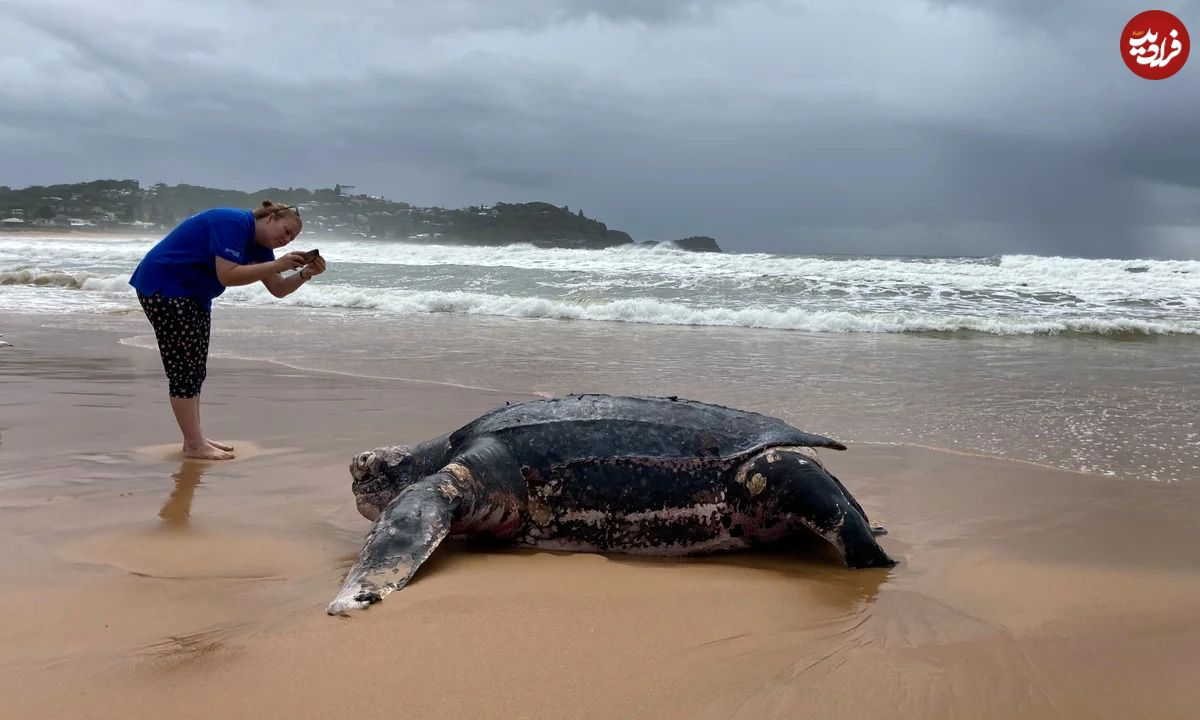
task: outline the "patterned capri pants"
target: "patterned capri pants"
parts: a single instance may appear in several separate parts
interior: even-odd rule
[[[200,394],[201,387],[205,379],[211,322],[210,312],[194,299],[183,297],[164,297],[158,293],[147,297],[138,292],[138,299],[153,328],[169,385],[169,396],[180,398],[189,398]]]

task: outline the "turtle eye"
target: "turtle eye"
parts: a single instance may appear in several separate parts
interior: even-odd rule
[[[354,463],[356,470],[363,471],[369,469],[375,460],[375,453],[371,451],[366,451],[356,457]]]

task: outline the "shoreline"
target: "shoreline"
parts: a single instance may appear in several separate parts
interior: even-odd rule
[[[316,357],[297,360],[272,358],[215,347],[211,349],[210,362],[221,361],[247,362],[270,365],[288,371],[382,383],[409,383],[439,388],[486,392],[504,396],[513,395],[531,398],[570,394],[576,389],[561,392],[538,388],[534,385],[518,388],[500,383],[490,385],[442,379],[418,372],[411,374],[386,374],[352,370],[335,370],[311,361]],[[1190,482],[1190,477],[1149,475],[1128,478],[1115,470],[1080,468],[1069,464],[1044,461],[1034,457],[1007,454],[968,446],[938,445],[911,439],[853,438],[843,433],[816,427],[816,431],[852,444],[896,445],[966,456],[983,457],[998,461],[1020,463],[1034,467],[1103,478],[1114,478],[1170,485]],[[139,324],[128,329],[112,330],[115,343],[144,354],[157,364],[158,358],[150,328],[139,317]],[[8,342],[19,343],[20,326],[29,322],[32,326],[73,324],[57,314],[28,314],[28,316],[11,316],[10,328],[18,329],[16,333],[8,331]],[[286,320],[293,307],[245,307],[221,307],[218,312],[229,313],[235,325],[246,312],[268,313]],[[106,317],[141,316],[140,307],[130,307],[125,313],[106,313]],[[500,324],[521,323],[520,319],[500,318]],[[618,323],[607,329],[613,332],[623,331],[623,325]],[[679,394],[673,390],[649,393],[658,395]],[[606,390],[584,386],[583,392]],[[743,334],[749,334],[749,329],[732,329]],[[750,408],[770,414],[769,410]],[[450,318],[458,320],[474,318]],[[432,323],[439,318],[427,320]]]

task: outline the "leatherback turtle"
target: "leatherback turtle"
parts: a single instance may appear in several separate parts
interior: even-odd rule
[[[829,542],[851,568],[892,567],[895,563],[877,543],[865,512],[841,482],[804,448],[846,449],[836,440],[798,430],[770,416],[678,398],[575,395],[497,407],[462,428],[412,447],[397,445],[360,453],[351,463],[352,487],[360,513],[375,523],[338,596],[327,608],[330,615],[363,608],[404,586],[446,536],[465,535],[554,550],[668,555],[697,554],[742,549],[812,532]]]

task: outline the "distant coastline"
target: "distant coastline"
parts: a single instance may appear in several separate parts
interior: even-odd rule
[[[540,247],[594,249],[635,244],[635,240],[627,233],[585,216],[583,211],[543,202],[499,203],[456,209],[417,206],[372,195],[347,193],[348,186],[313,190],[302,188],[267,188],[250,193],[182,184],[171,186],[160,183],[144,189],[136,180],[100,180],[83,183],[15,188],[0,185],[0,232],[33,236],[138,234],[161,235],[183,219],[203,209],[213,207],[255,207],[264,197],[302,207],[306,234],[320,236],[325,234],[431,244],[500,245],[525,243]],[[715,239],[707,236],[691,236],[670,243],[682,249],[703,252],[723,252]]]
[[[132,227],[120,226],[109,228],[91,228],[84,230],[72,228],[59,228],[36,226],[27,228],[0,228],[0,237],[7,237],[18,236],[39,239],[51,239],[67,237],[80,238],[103,238],[115,236],[143,235],[149,237],[157,237],[162,235],[167,231],[152,228],[136,230]]]

